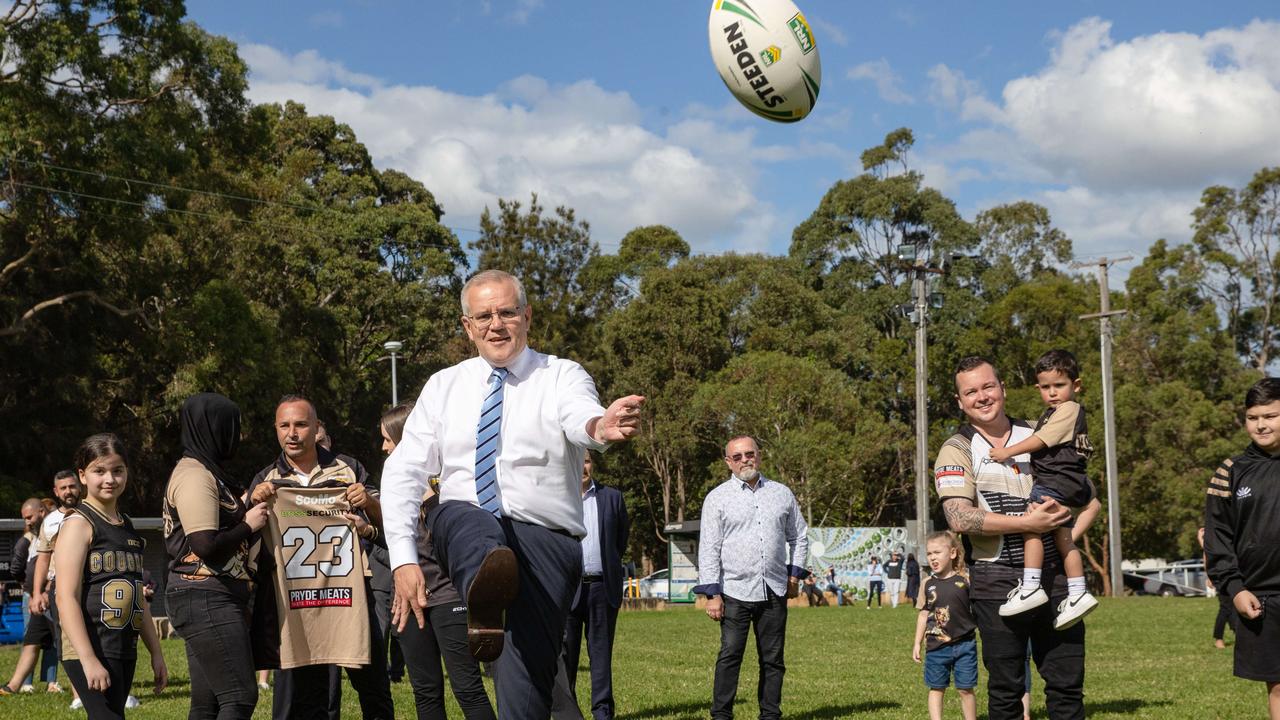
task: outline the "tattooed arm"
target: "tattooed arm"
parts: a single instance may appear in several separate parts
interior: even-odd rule
[[[1016,533],[1045,533],[1065,523],[1070,517],[1070,510],[1052,501],[1030,506],[1025,514],[1017,516],[989,512],[976,506],[971,499],[962,497],[950,497],[943,500],[943,510],[949,527],[953,532],[980,535],[998,535]]]

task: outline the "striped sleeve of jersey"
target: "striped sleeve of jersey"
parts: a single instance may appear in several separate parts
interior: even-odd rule
[[[1209,479],[1206,490],[1206,495],[1223,498],[1230,498],[1230,469],[1233,463],[1232,459],[1227,459],[1222,462]]]
[[[976,485],[973,468],[970,440],[961,435],[954,435],[946,441],[939,451],[935,461],[934,473],[935,487],[940,498],[959,497],[976,499]]]
[[[1205,527],[1204,544],[1207,574],[1219,591],[1232,598],[1245,587],[1238,554],[1238,535],[1236,506],[1233,495],[1230,491],[1233,459],[1226,459],[1210,478],[1207,487],[1204,520]]]

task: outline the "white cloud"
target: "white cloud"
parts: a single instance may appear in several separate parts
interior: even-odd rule
[[[913,98],[899,87],[901,79],[892,69],[885,58],[874,61],[862,63],[848,70],[847,77],[853,80],[870,80],[875,84],[879,96],[887,102],[894,104],[908,104],[914,102]]]
[[[1116,194],[1080,186],[1073,186],[1059,190],[1046,190],[1032,199],[1048,208],[1055,225],[1066,232],[1073,242],[1074,255],[1079,258],[1132,255],[1139,260],[1157,239],[1165,238],[1177,243],[1190,240],[1190,210],[1196,206],[1200,194],[1196,191],[1145,190]]]
[[[305,84],[348,86],[363,88],[372,88],[381,84],[377,78],[366,74],[353,72],[340,63],[323,59],[316,50],[305,50],[290,57],[270,46],[249,43],[239,46],[239,53],[250,69],[250,84],[298,83]]]
[[[1065,179],[1097,188],[1123,189],[1137,184],[1170,188],[1202,187],[1218,179],[1235,177],[1280,160],[1280,23],[1255,21],[1244,27],[1216,30],[1199,36],[1185,33],[1160,33],[1118,43],[1110,37],[1110,23],[1094,18],[1080,22],[1060,35],[1049,64],[1036,75],[1010,81],[1003,90],[1003,121],[1026,146],[1033,148],[1042,164]]]
[[[939,64],[930,69],[930,101],[976,126],[946,145],[922,149],[927,180],[954,188],[973,179],[995,184],[1001,197],[978,204],[982,207],[1016,198],[1028,198],[1049,208],[1055,223],[1071,236],[1077,256],[1131,254],[1140,257],[1157,238],[1186,243],[1191,237],[1191,214],[1204,188],[1217,182],[1242,187],[1259,168],[1280,162],[1280,22],[1254,21],[1243,27],[1213,30],[1202,34],[1160,33],[1123,40],[1113,39],[1109,22],[1092,17],[1050,37],[1053,46],[1044,68],[1006,83],[998,100],[987,99],[980,86],[955,69]]]
[[[807,17],[816,30],[815,35],[815,39],[818,45],[828,42],[840,47],[846,47],[848,44],[848,38],[842,29],[838,26],[819,17]]]
[[[641,124],[642,111],[626,92],[611,92],[590,81],[555,86],[533,75],[514,78],[490,93],[477,96],[461,95],[429,86],[390,85],[349,70],[310,51],[288,56],[266,46],[246,46],[243,53],[252,68],[249,96],[255,102],[301,101],[312,114],[330,114],[353,128],[379,167],[399,169],[423,182],[445,206],[447,225],[474,228],[484,207],[496,208],[498,197],[527,201],[532,191],[547,208],[565,203],[591,224],[593,238],[608,248],[636,225],[662,223],[677,229],[697,251],[767,248],[778,241],[779,223],[775,209],[756,195],[757,164],[793,158],[795,150],[757,145],[754,130],[727,130],[721,121],[692,115],[660,134]],[[829,153],[833,148],[813,145],[797,152]]]
[[[999,122],[1002,118],[1001,110],[986,98],[979,83],[970,79],[960,70],[951,68],[944,64],[936,64],[926,72],[930,80],[929,101],[948,110],[959,110],[961,119],[967,121],[988,121]]]

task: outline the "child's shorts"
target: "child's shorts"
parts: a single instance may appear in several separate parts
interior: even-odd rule
[[[1237,614],[1235,627],[1234,674],[1244,679],[1268,682],[1280,682],[1280,596],[1270,596],[1259,599],[1263,607],[1263,614],[1255,619],[1247,619]]]
[[[1067,501],[1063,493],[1054,488],[1043,485],[1039,483],[1034,483],[1028,497],[1028,504],[1038,504],[1050,499],[1054,500],[1065,507],[1072,507]],[[1075,516],[1073,512],[1072,516],[1064,526],[1070,528],[1075,526]]]
[[[949,687],[954,673],[954,684],[957,689],[968,690],[975,689],[977,682],[977,647],[975,638],[971,637],[965,640],[956,641],[938,648],[927,651],[924,664],[924,682],[930,689],[941,690]]]

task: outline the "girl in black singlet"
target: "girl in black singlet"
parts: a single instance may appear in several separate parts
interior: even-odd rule
[[[54,561],[59,580],[55,589],[61,627],[64,634],[63,664],[90,718],[123,718],[137,657],[136,646],[140,634],[150,654],[157,694],[167,685],[167,669],[143,591],[143,540],[116,505],[127,484],[127,462],[124,446],[117,436],[105,432],[86,439],[75,453],[75,467],[86,490],[85,500],[68,514],[59,532],[59,544]]]

